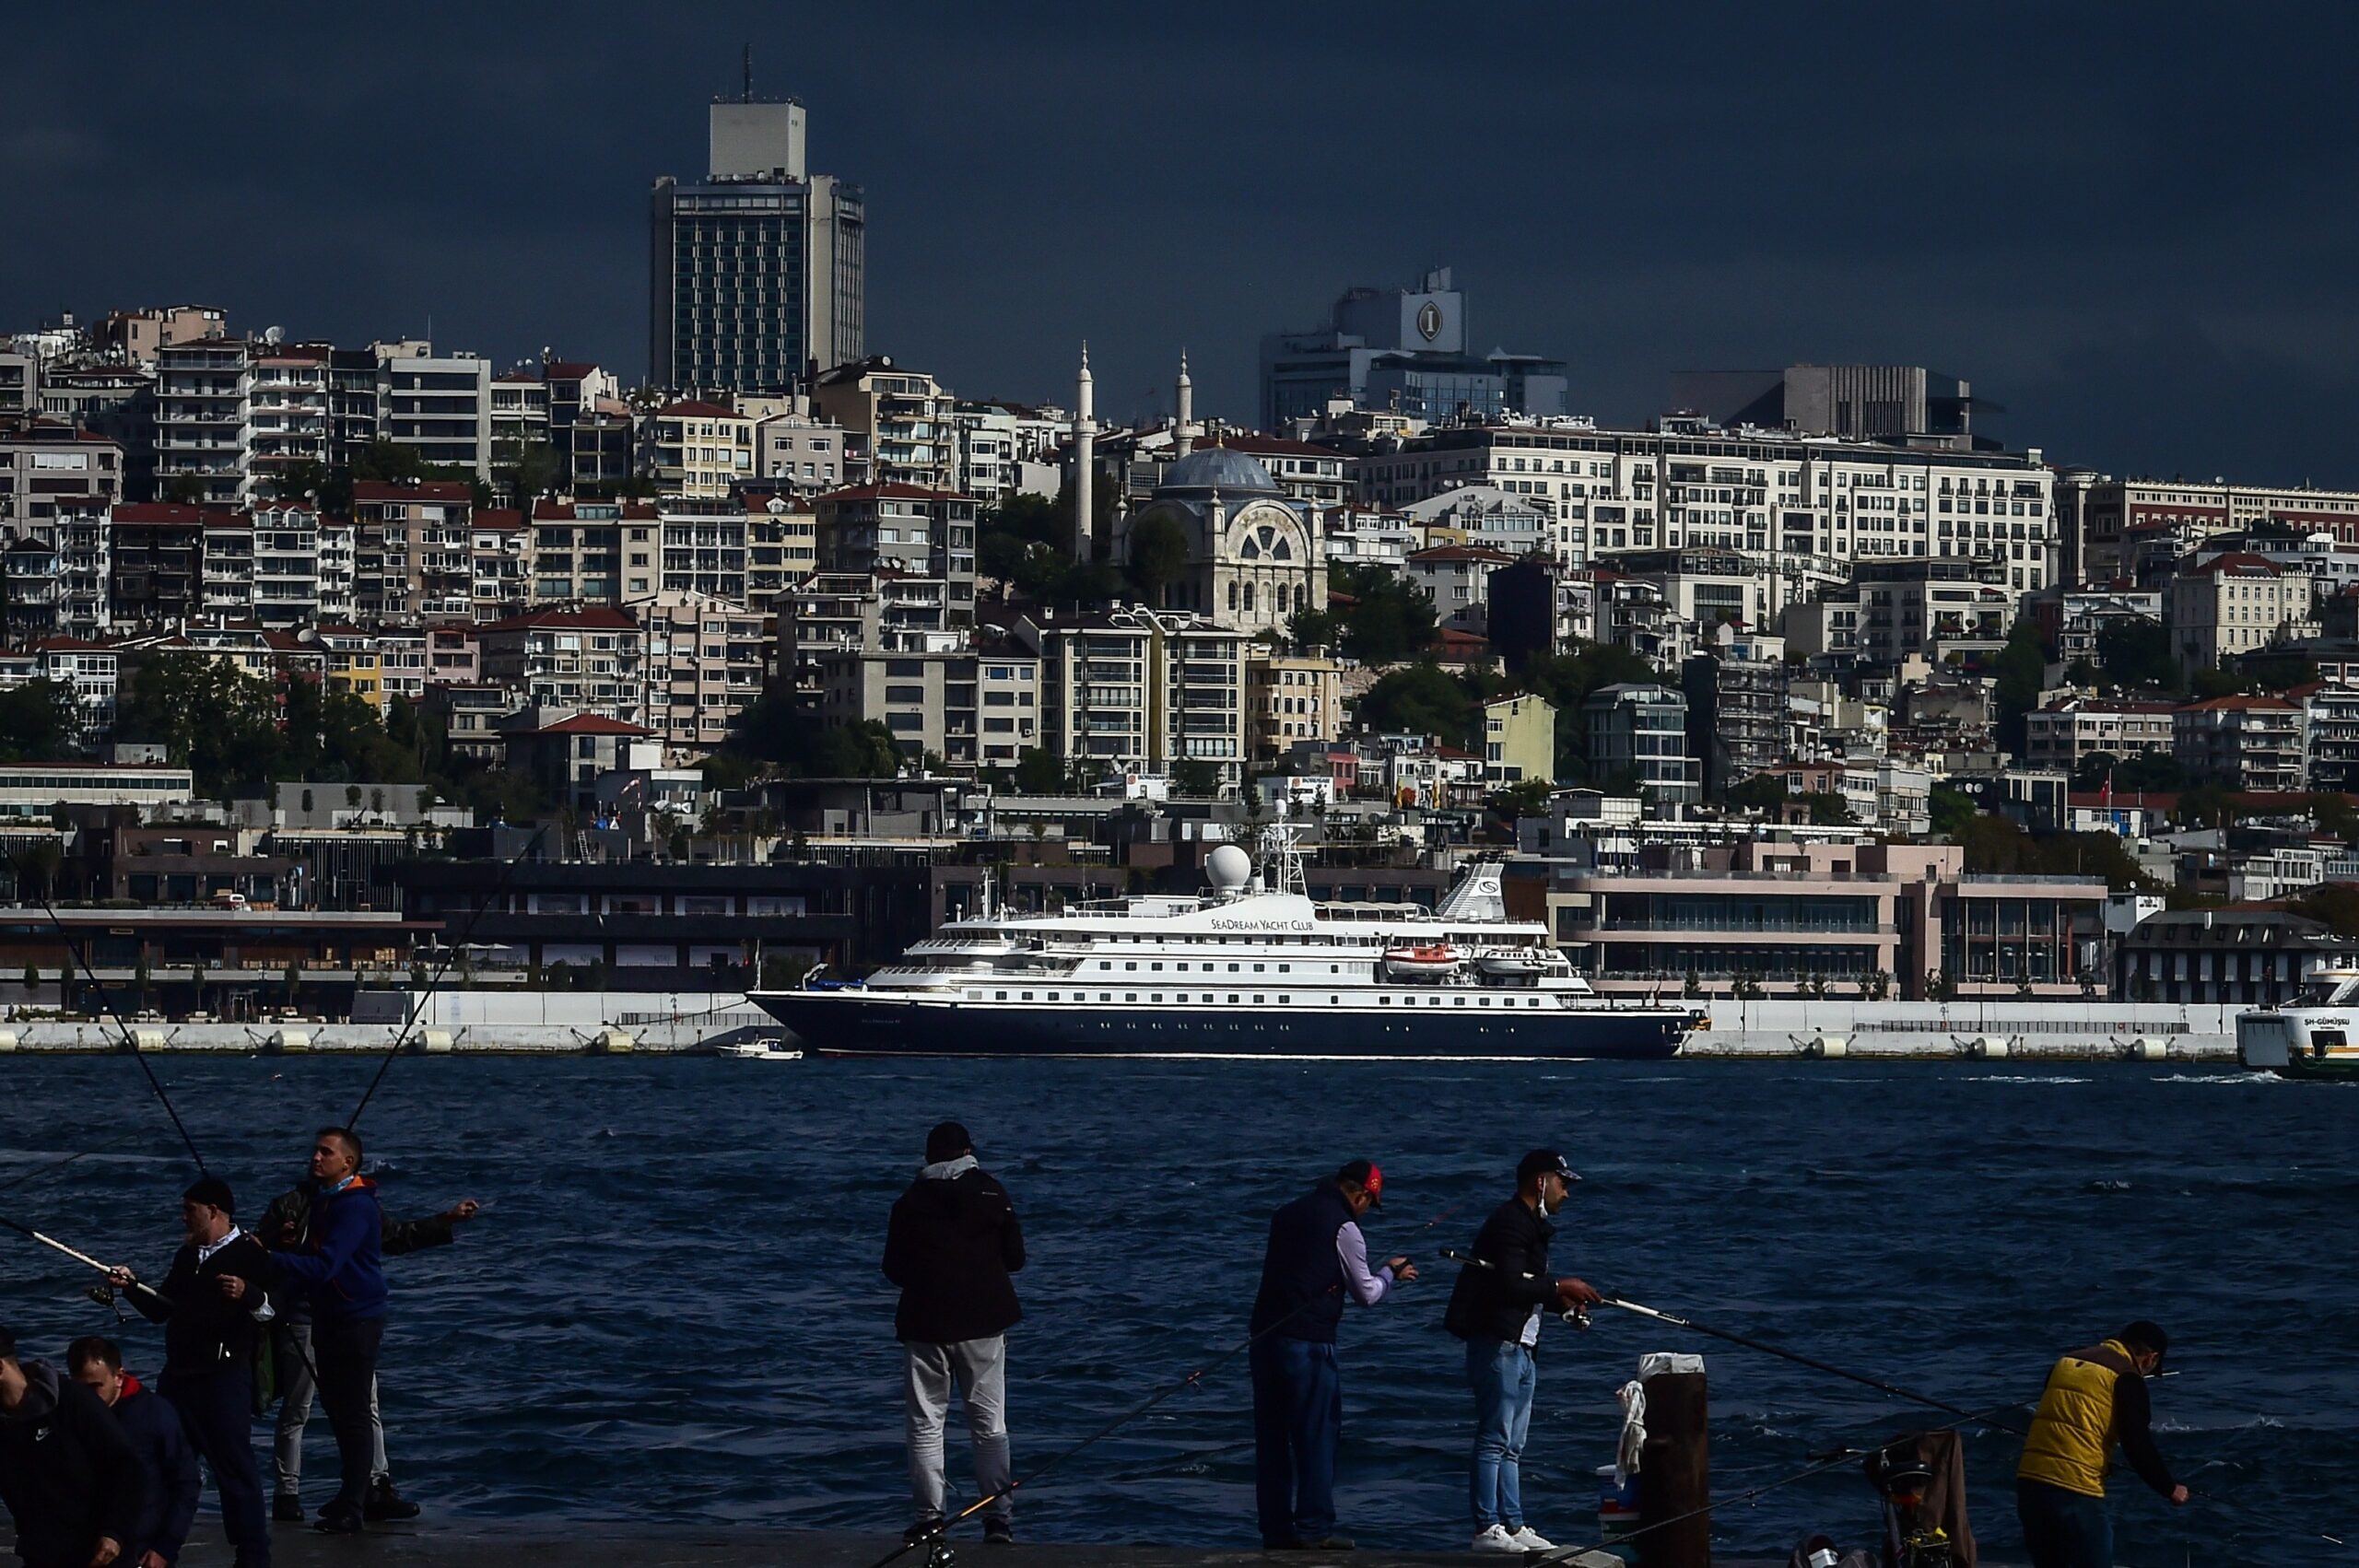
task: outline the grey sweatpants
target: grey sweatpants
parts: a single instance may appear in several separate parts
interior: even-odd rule
[[[1005,1423],[1005,1338],[1001,1336],[946,1344],[906,1343],[906,1410],[910,1475],[916,1515],[920,1519],[939,1518],[945,1514],[945,1426],[955,1380],[968,1427],[979,1497],[1004,1492],[1012,1479],[1010,1445]],[[1003,1495],[983,1512],[986,1519],[1012,1521],[1011,1501]]]
[[[317,1395],[313,1377],[312,1325],[308,1321],[290,1321],[281,1325],[299,1344],[299,1353],[285,1353],[277,1370],[282,1398],[276,1426],[274,1451],[276,1492],[281,1494],[299,1493],[304,1433]],[[389,1475],[376,1382],[372,1378],[369,1398],[372,1442],[371,1478],[379,1480]]]

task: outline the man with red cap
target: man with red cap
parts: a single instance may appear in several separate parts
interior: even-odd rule
[[[1261,1283],[1253,1307],[1250,1357],[1254,1400],[1258,1518],[1264,1547],[1275,1550],[1349,1550],[1353,1541],[1337,1534],[1332,1485],[1342,1422],[1342,1394],[1335,1343],[1346,1297],[1372,1306],[1417,1275],[1407,1257],[1395,1257],[1372,1272],[1358,1219],[1382,1203],[1383,1175],[1373,1162],[1360,1158],[1277,1211],[1271,1222]]]

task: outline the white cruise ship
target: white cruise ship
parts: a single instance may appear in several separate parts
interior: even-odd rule
[[[1307,895],[1290,827],[1265,829],[1262,865],[1234,844],[1215,849],[1206,861],[1212,887],[1197,896],[1133,895],[1043,914],[1012,914],[992,908],[946,925],[862,983],[813,982],[797,990],[757,992],[752,998],[812,1048],[827,1055],[1513,1059],[1671,1057],[1698,1019],[1682,1005],[1614,1005],[1600,1000],[1551,942],[1545,925],[1507,918],[1496,863],[1474,864],[1435,910],[1411,906],[1315,902]]]

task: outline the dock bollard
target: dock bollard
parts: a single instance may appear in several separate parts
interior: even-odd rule
[[[1703,1372],[1662,1371],[1644,1377],[1647,1430],[1638,1476],[1641,1525],[1679,1518],[1680,1522],[1649,1529],[1637,1538],[1640,1568],[1711,1568],[1711,1517],[1702,1511],[1709,1506],[1708,1417],[1706,1377]]]

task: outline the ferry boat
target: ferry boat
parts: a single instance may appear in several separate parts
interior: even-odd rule
[[[983,912],[947,924],[863,982],[753,993],[752,999],[823,1056],[1536,1059],[1671,1058],[1698,1018],[1680,1004],[1611,1004],[1597,996],[1551,941],[1544,924],[1507,918],[1496,862],[1474,864],[1437,907],[1315,901],[1308,896],[1290,826],[1265,828],[1260,866],[1239,845],[1222,845],[1206,859],[1210,889],[1195,895],[1133,895],[1032,915],[994,909],[986,883]]]
[[[2335,965],[2311,972],[2295,1004],[2288,1008],[2264,1007],[2241,1011],[2235,1019],[2239,1059],[2248,1069],[2271,1071],[2289,1078],[2359,1079],[2359,967]]]

